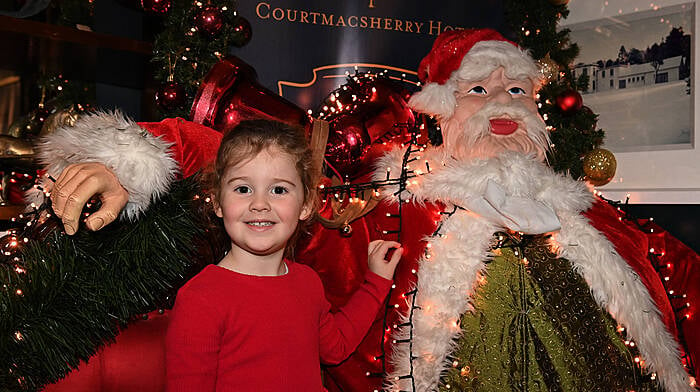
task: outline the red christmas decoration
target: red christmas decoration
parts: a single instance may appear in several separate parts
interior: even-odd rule
[[[583,100],[581,96],[577,91],[573,90],[568,90],[559,95],[556,99],[556,103],[562,112],[566,114],[571,114],[581,109],[583,104]]]
[[[195,24],[199,32],[211,38],[217,35],[220,31],[224,22],[221,10],[215,6],[206,6],[195,15]]]
[[[141,0],[141,5],[144,11],[159,14],[166,14],[172,5],[172,0]]]
[[[265,118],[274,119],[290,124],[302,126],[310,132],[311,118],[307,112],[282,97],[278,94],[263,87],[257,80],[257,73],[251,66],[235,56],[230,56],[215,64],[201,83],[191,109],[190,118],[194,122],[202,124],[225,133],[231,130],[242,120],[258,118]]]
[[[232,44],[237,47],[241,47],[247,44],[251,40],[252,36],[252,29],[250,24],[248,20],[240,16],[235,19],[233,23],[234,33],[231,39]]]
[[[172,81],[168,81],[159,88],[156,93],[155,96],[156,103],[162,108],[166,110],[172,110],[181,107],[185,101],[185,93],[183,87],[176,82]]]
[[[401,136],[401,130],[395,127],[396,124],[405,124],[410,127],[415,121],[413,113],[407,105],[406,93],[401,87],[385,77],[378,77],[368,74],[357,73],[348,77],[348,83],[330,94],[321,107],[321,118],[328,121],[330,127],[325,156],[326,162],[342,180],[354,180],[371,171],[373,162],[391,148],[394,141]]]

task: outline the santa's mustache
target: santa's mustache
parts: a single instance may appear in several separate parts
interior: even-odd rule
[[[478,111],[460,125],[462,135],[462,142],[468,145],[473,145],[482,139],[491,136],[490,123],[490,119],[501,118],[508,118],[518,123],[521,130],[526,131],[528,137],[545,152],[549,149],[549,139],[544,120],[538,115],[534,113],[523,104],[519,102],[515,101],[508,104],[503,104],[496,102],[490,102],[486,104]],[[515,133],[522,132],[520,130]]]

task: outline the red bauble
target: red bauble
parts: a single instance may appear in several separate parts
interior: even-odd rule
[[[574,90],[567,90],[556,98],[556,103],[559,108],[563,113],[567,114],[571,114],[581,109],[583,102],[582,96],[578,92]]]
[[[141,0],[141,5],[144,10],[145,11],[158,14],[165,14],[169,10],[172,5],[172,0]]]
[[[185,101],[185,93],[183,87],[177,83],[172,81],[167,82],[158,89],[155,95],[156,103],[162,108],[166,110],[173,110],[182,107]]]
[[[220,31],[223,25],[223,16],[221,11],[218,7],[212,6],[206,6],[195,15],[195,24],[199,32],[211,38],[217,35]]]
[[[233,23],[234,33],[231,39],[232,44],[237,47],[241,47],[247,44],[251,40],[252,36],[252,29],[250,24],[248,20],[240,16],[235,19]]]

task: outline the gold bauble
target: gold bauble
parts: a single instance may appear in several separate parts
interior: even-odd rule
[[[555,61],[550,58],[549,54],[548,54],[537,62],[542,76],[546,84],[551,82],[557,79],[559,71],[559,66]]]
[[[608,150],[600,148],[589,151],[583,159],[583,170],[586,176],[586,180],[595,186],[601,186],[610,182],[615,175],[617,163],[614,154]]]

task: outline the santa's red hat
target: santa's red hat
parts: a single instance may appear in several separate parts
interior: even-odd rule
[[[526,51],[519,49],[515,43],[509,41],[494,29],[467,29],[447,31],[438,36],[430,52],[419,64],[418,75],[424,85],[421,91],[414,93],[408,104],[415,110],[444,118],[452,116],[456,102],[454,95],[458,81],[484,80],[498,67],[504,67],[506,76],[513,79],[530,79],[538,85],[541,79],[541,74],[535,62]]]

